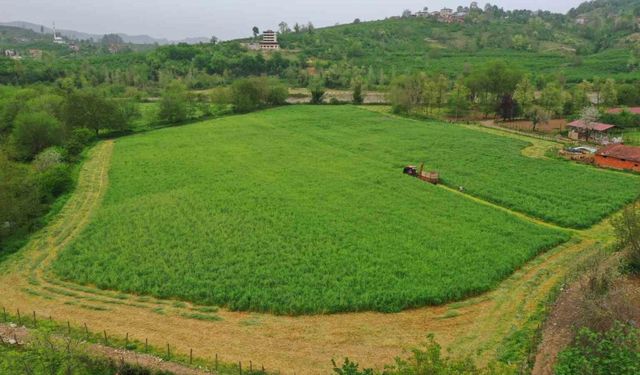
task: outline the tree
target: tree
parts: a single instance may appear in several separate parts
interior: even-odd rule
[[[285,34],[289,32],[290,30],[287,23],[283,21],[281,22],[280,22],[278,26],[279,26],[279,30],[280,34]]]
[[[532,122],[532,130],[536,132],[537,124],[544,124],[548,123],[551,117],[550,113],[542,107],[534,105],[528,108],[530,109],[525,110],[525,114],[526,118]]]
[[[210,43],[213,45],[216,45],[218,42],[219,41],[218,37],[214,36],[213,35],[210,39]]]
[[[606,79],[601,87],[601,94],[602,104],[608,107],[616,106],[617,102],[617,91],[615,81],[612,79]]]
[[[311,103],[314,104],[322,104],[323,102],[326,91],[324,85],[324,84],[321,79],[316,79],[310,84],[309,88],[311,95]]]
[[[597,108],[590,106],[591,107],[586,107],[581,111],[580,118],[585,127],[584,129],[585,135],[585,141],[589,141],[594,131],[594,125],[599,120],[600,114]]]
[[[466,114],[469,109],[470,105],[470,90],[465,86],[463,82],[459,81],[455,83],[452,91],[449,94],[448,101],[449,113],[455,115],[456,121],[460,115]]]
[[[355,79],[353,85],[353,103],[358,105],[363,103],[364,102],[364,98],[362,92],[362,81],[359,79]]]
[[[397,113],[409,113],[413,111],[417,108],[423,105],[425,98],[425,85],[426,77],[422,74],[412,74],[414,75],[399,76],[392,81],[388,94],[389,101],[391,102],[393,111]]]
[[[15,121],[15,125],[11,134],[11,142],[19,159],[30,159],[40,152],[49,147],[62,144],[63,136],[63,128],[58,120],[46,112],[25,112],[19,114]]]
[[[541,94],[540,101],[541,106],[545,109],[551,114],[555,115],[559,115],[563,113],[564,106],[566,98],[564,92],[558,83],[553,82],[546,85]]]
[[[408,18],[412,17],[412,13],[413,14],[411,10],[407,9],[405,9],[402,13],[402,18]]]
[[[160,121],[168,123],[173,123],[185,121],[189,118],[189,111],[190,113],[188,93],[185,86],[181,82],[175,81],[168,85],[162,94],[160,99],[158,117]]]
[[[628,264],[631,270],[636,273],[640,273],[640,206],[636,204],[628,207],[618,216],[613,219],[613,224],[620,248],[626,249],[628,254],[627,258]]]
[[[355,20],[354,18],[353,24],[360,24],[361,22],[362,21],[358,18],[356,18]]]
[[[84,89],[82,90],[76,90],[67,95],[63,107],[63,117],[67,126],[71,129],[82,128],[92,129],[97,137],[101,129],[102,130],[110,129],[115,130],[123,130],[129,127],[131,118],[124,116],[117,101],[108,99],[102,94],[96,90],[92,89]]]
[[[299,33],[301,30],[301,26],[297,23],[295,23],[293,29],[295,33]]]
[[[258,27],[256,26],[255,26],[252,28],[254,39],[257,39],[259,34],[260,34],[260,31]]]
[[[264,89],[256,80],[248,79],[239,79],[234,82],[231,87],[231,95],[233,104],[236,112],[245,113],[253,111],[260,107]]]
[[[535,87],[532,83],[529,76],[527,75],[520,81],[516,87],[514,94],[514,98],[518,103],[521,107],[525,113],[530,110],[535,100]]]
[[[593,86],[590,82],[586,81],[582,81],[582,82],[576,85],[573,90],[572,95],[572,107],[574,111],[578,109],[582,109],[591,105],[589,97],[589,93],[593,91]]]

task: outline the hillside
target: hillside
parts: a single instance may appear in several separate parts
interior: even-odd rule
[[[182,43],[195,44],[209,41],[209,38],[197,37],[180,40],[171,40],[164,38],[157,38],[147,35],[131,35],[123,33],[116,33],[126,43],[134,44],[151,45],[155,44],[164,45]],[[84,40],[89,41],[98,42],[102,39],[103,34],[90,33],[72,30],[61,29],[56,31],[62,36],[69,39],[80,41]],[[36,33],[53,34],[53,29],[45,26],[23,21],[14,21],[10,22],[0,22],[0,26],[8,26],[32,31]]]
[[[620,79],[633,79],[629,66],[630,50],[639,49],[636,37],[640,23],[636,18],[640,11],[632,1],[606,1],[599,5],[583,6],[567,15],[527,11],[505,11],[496,7],[485,10],[471,10],[462,23],[447,23],[433,17],[415,17],[397,18],[317,29],[307,29],[281,33],[280,40],[284,48],[298,50],[326,70],[338,66],[364,70],[367,74],[377,76],[419,70],[430,72],[442,72],[454,76],[465,73],[484,60],[500,58],[537,74],[557,74],[559,66],[569,81],[578,81],[598,75],[613,76]],[[587,17],[586,25],[578,24],[579,17]]]

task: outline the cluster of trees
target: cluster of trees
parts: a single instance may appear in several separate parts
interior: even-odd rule
[[[137,115],[135,104],[127,101],[108,99],[98,91],[89,89],[65,91],[44,87],[17,89],[5,87],[0,93],[0,243],[17,235],[28,232],[39,225],[42,216],[56,199],[72,187],[71,164],[77,161],[83,149],[103,130],[117,131],[126,129]]]
[[[505,119],[526,117],[534,122],[534,126],[554,117],[574,115],[584,108],[594,104],[598,107],[610,107],[618,105],[632,105],[640,103],[640,87],[632,84],[618,84],[612,79],[595,78],[592,82],[586,81],[570,86],[560,78],[545,80],[535,80],[530,76],[502,61],[494,61],[465,74],[453,82],[445,75],[435,75],[429,76],[423,73],[400,76],[390,84],[389,98],[396,112],[417,112],[431,114],[434,109],[446,109],[449,115],[460,117],[473,108],[486,116],[493,113]]]

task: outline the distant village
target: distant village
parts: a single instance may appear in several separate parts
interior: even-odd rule
[[[58,33],[54,23],[53,29],[52,40],[51,38],[52,43],[58,45],[67,46],[71,51],[76,52],[80,52],[80,46],[75,42],[66,40]],[[23,57],[18,50],[12,49],[0,49],[0,56],[4,56],[14,60],[21,60]],[[26,51],[29,57],[33,59],[41,59],[43,56],[43,51],[40,49],[31,48]],[[28,39],[22,39],[21,42],[28,42]]]
[[[405,11],[402,16],[390,17],[393,19],[407,18],[411,17],[422,18],[428,18],[435,19],[441,22],[448,23],[462,23],[465,19],[472,11],[480,9],[477,2],[473,1],[469,6],[458,6],[456,10],[449,8],[443,8],[440,10],[432,11],[430,12],[428,7],[425,7],[421,10],[414,13],[410,11]]]

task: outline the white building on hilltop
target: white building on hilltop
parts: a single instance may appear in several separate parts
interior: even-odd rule
[[[277,33],[271,30],[268,30],[263,33],[263,39],[259,44],[261,50],[278,50],[280,47],[277,38]]]
[[[53,28],[53,42],[56,44],[66,44],[66,42],[62,37],[58,35],[56,29],[55,23],[54,21]]]

